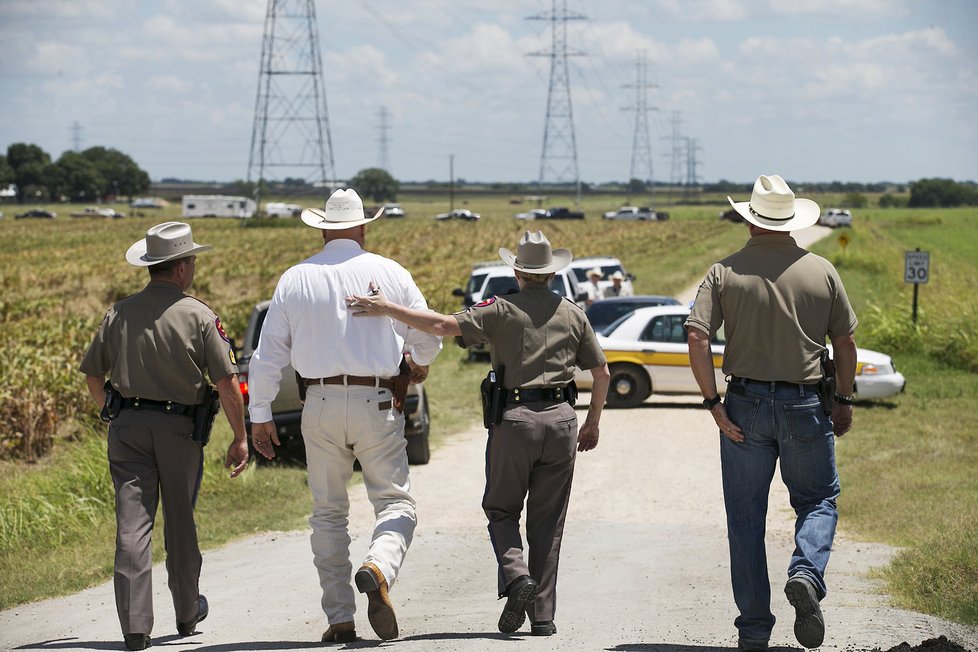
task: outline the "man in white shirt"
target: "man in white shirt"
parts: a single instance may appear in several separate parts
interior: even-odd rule
[[[381,640],[396,639],[399,630],[388,593],[397,576],[416,526],[415,501],[411,498],[403,415],[399,410],[394,381],[406,360],[412,382],[421,382],[441,348],[441,339],[390,320],[353,320],[345,304],[345,297],[366,292],[373,282],[391,302],[426,311],[427,304],[409,272],[396,262],[363,250],[365,225],[381,215],[365,218],[361,199],[352,189],[335,191],[322,209],[305,209],[300,216],[306,224],[323,230],[324,250],[285,271],[277,284],[249,370],[251,435],[256,451],[270,459],[274,457],[272,443],[279,444],[270,404],[277,394],[282,369],[290,362],[307,387],[301,426],[306,450],[309,484],[314,498],[311,543],[323,593],[322,605],[330,627],[322,635],[322,642],[349,642],[355,640],[355,597],[350,581],[353,571],[349,550],[351,539],[348,532],[349,501],[346,487],[356,458],[362,467],[364,484],[377,518],[369,550],[354,579],[359,591],[368,595],[368,621]]]

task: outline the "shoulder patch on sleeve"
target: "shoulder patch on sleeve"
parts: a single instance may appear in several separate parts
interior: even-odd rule
[[[472,306],[472,308],[478,308],[485,307],[491,305],[496,302],[497,299],[494,295],[477,303]]]
[[[218,333],[223,340],[230,344],[231,340],[226,333],[223,328],[220,318],[215,318],[215,325]]]

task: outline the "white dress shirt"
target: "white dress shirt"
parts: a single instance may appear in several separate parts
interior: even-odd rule
[[[249,411],[252,423],[264,423],[272,420],[270,405],[278,393],[282,369],[289,363],[304,378],[320,378],[341,375],[392,377],[398,374],[402,353],[410,353],[417,365],[429,365],[441,349],[441,338],[419,331],[386,317],[355,317],[345,304],[346,296],[367,294],[372,281],[390,302],[416,309],[427,310],[427,304],[410,273],[397,262],[363,250],[354,240],[341,239],[328,242],[320,252],[287,270],[278,282],[262,328],[260,339],[249,365]]]

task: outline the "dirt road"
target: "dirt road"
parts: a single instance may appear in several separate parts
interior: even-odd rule
[[[434,452],[430,465],[412,468],[413,490],[419,506],[419,527],[399,581],[392,591],[403,638],[391,643],[379,643],[366,621],[366,602],[358,597],[357,630],[362,639],[346,648],[385,648],[418,652],[460,650],[597,650],[675,652],[707,652],[736,649],[735,610],[731,594],[719,471],[718,435],[695,397],[654,397],[639,409],[605,411],[599,448],[578,458],[575,484],[566,526],[560,575],[556,636],[546,638],[500,635],[495,626],[502,604],[495,599],[495,567],[480,505],[484,479],[484,431],[476,428],[460,433]],[[155,569],[156,613],[155,646],[176,651],[287,650],[316,647],[326,623],[319,605],[320,594],[306,531],[259,535],[205,554],[201,588],[210,600],[211,614],[192,638],[177,638],[162,565]],[[892,608],[867,572],[886,563],[894,551],[884,546],[858,542],[847,536],[843,519],[827,575],[830,593],[823,603],[828,632],[822,650],[884,650],[905,640],[913,644],[943,633],[968,648],[978,650],[978,629],[953,625],[928,616]],[[75,595],[0,612],[0,648],[32,650],[109,650],[122,648],[110,582]],[[776,480],[772,492],[768,547],[776,624],[771,645],[798,649],[792,634],[793,614],[781,591],[790,554],[793,517],[784,490]],[[353,557],[356,563],[367,548],[373,513],[360,485],[352,488]],[[840,455],[845,455],[845,438],[839,442]]]

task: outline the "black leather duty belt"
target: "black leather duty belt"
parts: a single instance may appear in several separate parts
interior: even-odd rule
[[[129,409],[138,411],[145,410],[181,415],[193,416],[198,406],[181,404],[169,401],[159,401],[135,397],[122,399],[122,409]]]
[[[781,389],[796,390],[800,387],[804,389],[815,391],[817,388],[817,384],[806,384],[781,381],[767,381],[731,376],[728,382],[726,391],[733,394],[742,395],[746,394],[743,383],[751,383],[769,386],[773,386],[776,389]]]
[[[526,388],[515,388],[507,391],[507,403],[508,405],[532,402],[560,402],[567,401],[569,398],[566,387],[556,387]]]
[[[331,377],[310,379],[304,379],[305,386],[308,387],[314,385],[339,385],[378,386],[393,391],[395,386],[394,381],[388,378],[380,378],[372,376],[365,377],[348,375],[339,375]]]

